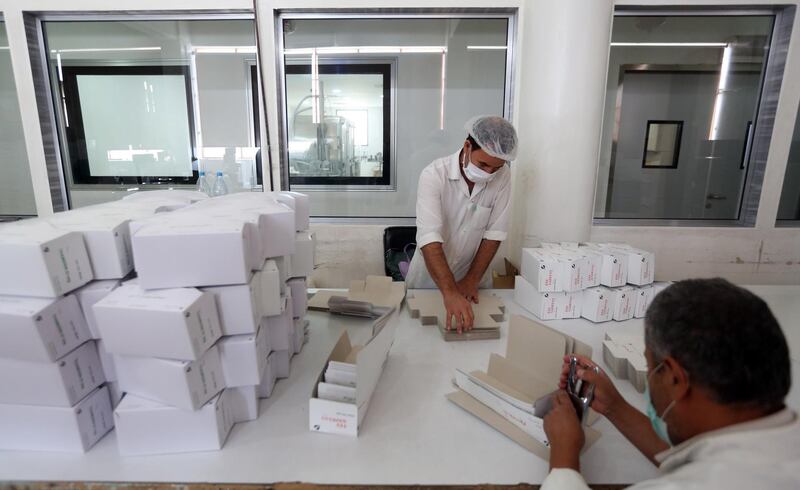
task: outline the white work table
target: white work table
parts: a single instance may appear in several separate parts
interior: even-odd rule
[[[422,325],[410,318],[404,305],[389,359],[357,438],[309,432],[308,425],[308,401],[314,382],[340,333],[346,328],[355,344],[366,339],[371,322],[309,311],[310,341],[292,362],[290,379],[279,381],[271,398],[261,401],[259,420],[235,425],[222,451],[143,457],[120,457],[113,431],[86,454],[0,452],[0,480],[114,481],[248,483],[295,482],[341,484],[492,484],[541,483],[548,471],[549,464],[444,398],[451,391],[454,368],[485,369],[491,352],[505,353],[508,322],[503,324],[501,340],[445,343],[436,328]],[[582,456],[582,472],[590,483],[634,483],[657,475],[657,470],[603,418],[594,425],[603,433],[601,439]],[[800,380],[800,363],[797,359],[800,339],[800,286],[751,288],[769,301],[782,321],[793,348],[793,377]],[[593,346],[595,360],[602,365],[601,342],[606,331],[634,332],[642,328],[642,320],[593,324],[582,319],[544,322]],[[644,405],[643,397],[626,380],[614,380],[625,398],[641,409]],[[511,291],[495,291],[507,304],[507,314],[528,314],[513,302]],[[800,390],[794,385],[788,403],[794,409],[800,408]]]

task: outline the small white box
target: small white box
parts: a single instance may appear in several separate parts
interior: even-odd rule
[[[127,275],[133,268],[133,260],[128,222],[130,218],[121,212],[111,213],[111,209],[98,208],[97,210],[76,210],[59,213],[44,219],[60,229],[82,233],[91,264],[94,278],[98,280],[109,279],[118,279]]]
[[[106,350],[104,342],[101,340],[96,340],[97,350],[106,381],[112,382],[116,382],[117,380],[116,368],[113,355]]]
[[[29,361],[50,362],[57,360],[91,338],[90,333],[84,317],[77,300],[72,294],[58,299],[0,296],[0,357]]]
[[[634,288],[628,286],[612,289],[614,295],[611,303],[612,313],[612,319],[618,321],[624,321],[633,318],[637,300]]]
[[[94,341],[89,341],[55,362],[51,363],[34,362],[0,358],[0,403],[11,404],[38,405],[65,407],[71,407],[106,381]]]
[[[638,288],[635,292],[636,302],[634,313],[634,318],[643,318],[646,316],[646,312],[655,295],[655,288],[649,285]]]
[[[540,292],[553,292],[562,291],[563,289],[558,280],[561,266],[558,259],[543,249],[524,248],[522,251],[521,276]]]
[[[112,382],[108,382],[104,385],[108,390],[112,408],[116,408],[116,407],[120,402],[125,394],[120,388],[119,384],[116,380]]]
[[[252,250],[254,226],[242,221],[217,220],[206,222],[195,222],[188,218],[185,223],[148,223],[133,233],[132,240],[135,264],[141,286],[147,289],[244,284],[249,282],[254,254]]]
[[[293,304],[292,310],[294,319],[305,318],[308,308],[308,298],[306,282],[306,278],[292,278],[287,281],[287,285],[291,291],[291,295]]]
[[[185,360],[196,360],[222,335],[214,295],[191,288],[181,288],[145,291],[135,284],[126,283],[113,291],[93,306],[99,329],[107,351],[115,354]]]
[[[554,254],[558,261],[560,266],[559,275],[557,282],[562,290],[568,292],[580,291],[583,289],[584,269],[589,267],[588,261],[582,254],[572,253],[568,251],[560,251]]]
[[[275,352],[271,352],[267,358],[262,375],[262,380],[257,389],[257,394],[259,398],[269,398],[271,395],[277,379],[274,367],[276,360]]]
[[[294,210],[296,226],[296,231],[300,231],[307,230],[309,227],[310,207],[309,196],[305,194],[289,191],[276,192],[276,199],[288,205]]]
[[[576,291],[574,292],[564,292],[563,294],[555,293],[558,304],[557,306],[560,320],[561,319],[581,318],[583,291]]]
[[[219,350],[226,387],[235,387],[257,385],[261,384],[261,378],[270,350],[270,338],[267,326],[262,326],[257,333],[224,337],[217,344]]]
[[[650,284],[654,281],[655,257],[653,253],[632,248],[612,248],[613,253],[625,258],[627,262],[627,282],[638,286]]]
[[[120,388],[123,392],[186,410],[197,410],[223,389],[225,388],[224,377],[218,349],[214,345],[197,361],[185,361],[117,355],[115,360]]]
[[[0,450],[69,452],[84,453],[113,428],[112,408],[108,391],[105,387],[100,387],[72,407],[58,407],[23,405],[0,404]]]
[[[289,378],[290,372],[290,364],[291,354],[289,350],[281,350],[279,351],[274,351],[270,356],[272,359],[270,365],[273,371],[275,380]]]
[[[293,346],[291,343],[292,330],[294,326],[292,308],[292,301],[288,294],[282,298],[283,310],[280,315],[271,316],[264,319],[264,324],[269,330],[270,345],[272,349],[278,351],[285,350],[289,350],[293,351]]]
[[[627,283],[628,271],[628,263],[627,258],[621,253],[615,253],[615,251],[605,246],[591,243],[586,245],[586,248],[602,257],[600,276],[600,284],[607,287],[618,287],[623,286]]]
[[[296,233],[295,244],[295,252],[291,257],[291,270],[289,274],[290,277],[308,277],[312,275],[315,263],[315,236],[313,232],[304,231]]]
[[[23,222],[3,225],[0,232],[0,295],[16,295],[54,298],[65,294],[86,284],[94,277],[82,234],[58,229],[46,223],[22,221]]]
[[[230,403],[234,422],[237,423],[255,420],[258,418],[258,386],[240,386],[242,387],[226,388],[226,394]]]
[[[262,314],[261,309],[262,302],[259,297],[261,274],[255,273],[247,284],[198,288],[214,295],[219,314],[221,327],[223,336],[247,334],[256,332],[261,321]]]
[[[101,339],[92,307],[97,302],[106,296],[120,285],[120,280],[113,280],[93,281],[78,289],[73,292],[79,302],[91,335],[92,339]]]
[[[262,316],[266,317],[278,315],[282,309],[281,296],[285,287],[281,282],[281,276],[275,260],[267,260],[260,271],[256,272],[258,279],[258,295],[260,299],[260,309]]]
[[[598,287],[584,290],[582,300],[581,316],[591,321],[596,323],[608,321],[612,319],[613,311],[611,307],[608,288]]]
[[[560,318],[558,297],[560,292],[540,292],[522,276],[516,276],[515,280],[514,299],[521,306],[532,313],[539,318],[545,320],[556,319]]]
[[[356,387],[338,385],[325,382],[320,382],[317,387],[317,397],[320,399],[352,404],[356,403]]]
[[[118,447],[121,454],[126,456],[193,452],[217,450],[221,449],[234,423],[234,419],[227,395],[223,391],[198,410],[194,411],[183,410],[129,394],[125,396],[114,412]]]
[[[581,247],[577,250],[586,258],[586,266],[582,271],[582,289],[600,286],[601,282],[601,273],[603,266],[603,255],[593,250],[591,250],[585,247]]]

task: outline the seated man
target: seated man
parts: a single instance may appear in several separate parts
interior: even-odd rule
[[[800,489],[800,425],[797,414],[783,405],[791,383],[791,370],[788,346],[778,323],[763,300],[753,294],[722,279],[680,281],[661,292],[648,309],[645,321],[645,353],[648,365],[647,414],[642,414],[624,400],[605,373],[594,371],[595,364],[590,359],[580,358],[583,368],[577,375],[595,386],[593,409],[607,417],[637,448],[661,470],[660,477],[634,485],[634,489],[730,489],[735,488]],[[588,488],[579,471],[579,453],[584,443],[584,437],[574,409],[564,391],[556,396],[553,410],[545,417],[544,427],[551,444],[550,473],[542,485],[543,490]],[[567,366],[561,384],[565,387]]]

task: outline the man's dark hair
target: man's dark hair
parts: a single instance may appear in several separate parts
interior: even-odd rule
[[[717,278],[678,281],[664,290],[655,297],[647,312],[645,322],[645,340],[657,363],[667,356],[673,357],[687,371],[690,382],[706,388],[719,404],[737,405],[774,410],[782,407],[791,384],[791,370],[788,346],[778,323],[765,302],[754,294],[723,279]]]
[[[476,151],[481,149],[481,147],[475,140],[472,136],[468,134],[466,140],[470,142],[472,147],[472,151]]]

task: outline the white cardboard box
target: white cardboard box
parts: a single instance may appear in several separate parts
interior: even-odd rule
[[[301,193],[289,191],[276,192],[276,199],[288,205],[293,209],[295,213],[296,231],[300,231],[307,230],[309,227],[310,207],[309,196]]]
[[[106,350],[104,342],[101,340],[96,340],[97,350],[106,381],[112,382],[116,382],[117,380],[116,368],[113,355]]]
[[[108,390],[103,386],[90,394],[73,407],[58,407],[23,405],[0,404],[0,450],[71,452],[84,453],[113,428],[112,410]]]
[[[278,269],[279,273],[280,284],[281,290],[281,294],[285,293],[286,283],[290,277],[291,267],[291,256],[281,256],[273,259]]]
[[[219,350],[214,345],[197,361],[185,361],[117,355],[115,360],[120,388],[123,392],[186,410],[197,410],[223,389],[225,385]]]
[[[637,300],[634,288],[627,286],[612,289],[614,297],[611,299],[612,319],[616,321],[624,321],[633,318]]]
[[[559,292],[540,292],[522,276],[516,276],[515,280],[514,299],[521,306],[532,313],[539,318],[545,320],[556,319],[560,318],[558,296],[562,294]]]
[[[254,254],[252,250],[254,228],[252,224],[234,220],[229,221],[219,220],[198,223],[188,218],[185,223],[150,223],[135,231],[132,236],[133,249],[136,268],[141,286],[147,289],[245,284],[249,282]]]
[[[56,362],[46,363],[0,358],[0,403],[9,404],[38,405],[65,407],[71,407],[106,381],[94,341],[88,341]]]
[[[226,391],[231,407],[234,423],[239,423],[258,419],[258,386],[240,386],[242,387],[227,388]]]
[[[277,351],[286,350],[294,351],[291,342],[293,324],[292,301],[290,295],[288,294],[282,298],[283,308],[281,314],[264,318],[264,324],[269,330],[269,342],[272,349]]]
[[[292,310],[294,319],[305,318],[308,308],[308,298],[306,278],[300,278],[292,278],[287,281],[287,286],[290,288],[293,305]]]
[[[628,271],[627,270],[627,260],[623,257],[606,248],[592,244],[588,249],[602,256],[602,262],[600,276],[600,284],[609,287],[617,287],[625,285],[627,282]]]
[[[92,306],[119,286],[121,280],[111,280],[93,281],[78,289],[73,292],[79,302],[91,335],[92,339],[101,339],[92,307]]]
[[[108,382],[104,385],[108,390],[112,408],[116,408],[124,396],[124,392],[120,388],[119,384],[116,380],[112,382]]]
[[[261,378],[270,350],[270,338],[267,326],[260,326],[258,333],[223,337],[217,344],[219,350],[226,387],[254,386],[261,384]]]
[[[281,296],[285,287],[281,282],[281,274],[275,261],[270,259],[266,261],[260,271],[255,272],[258,279],[258,295],[260,299],[260,309],[262,316],[266,317],[278,315],[282,309],[282,300]]]
[[[52,362],[62,357],[86,341],[90,339],[90,333],[84,317],[77,300],[72,294],[58,299],[5,296],[0,296],[0,357],[37,362]]]
[[[620,255],[627,260],[627,282],[638,286],[650,284],[654,281],[655,261],[655,257],[653,253],[632,248],[612,248],[613,253]]]
[[[181,288],[145,291],[135,284],[126,283],[112,292],[93,306],[99,329],[108,352],[123,355],[188,360],[197,360],[222,334],[213,294],[190,288]]]
[[[196,411],[183,410],[129,394],[125,396],[114,412],[118,446],[121,454],[125,456],[179,453],[218,450],[222,447],[234,423],[234,416],[225,390]]]
[[[585,247],[578,248],[578,252],[584,256],[586,260],[586,266],[582,271],[582,289],[600,286],[601,282],[601,273],[603,266],[603,255],[593,250],[591,250]]]
[[[558,282],[561,266],[558,260],[544,249],[522,248],[521,276],[540,292],[554,292],[564,290]]]
[[[584,269],[589,267],[588,260],[581,254],[565,251],[560,251],[554,254],[560,264],[559,277],[557,281],[563,291],[570,292],[580,291],[584,288],[583,284],[584,278]]]
[[[583,291],[578,291],[574,292],[565,292],[562,294],[557,293],[558,308],[559,318],[564,319],[580,318],[582,310]]]
[[[91,266],[83,237],[80,233],[66,231],[58,229],[46,223],[34,223],[28,224],[24,221],[19,224],[14,223],[2,225],[0,231],[0,295],[11,295],[55,298],[80,287],[93,279]]]
[[[198,288],[214,295],[219,314],[222,332],[223,336],[229,336],[253,333],[257,331],[262,317],[261,309],[262,301],[259,296],[261,289],[261,274],[255,273],[247,284],[207,287]]]
[[[275,351],[270,355],[271,359],[270,366],[272,368],[275,380],[289,378],[290,372],[290,366],[291,352],[288,350],[281,350],[279,351]]]
[[[296,232],[295,245],[295,252],[291,258],[291,271],[289,274],[290,277],[308,277],[312,275],[315,263],[315,233],[307,231]]]
[[[271,352],[267,358],[262,375],[262,381],[257,388],[257,394],[259,398],[269,398],[271,395],[277,379],[274,367],[276,362],[276,357],[275,352]]]
[[[655,289],[650,285],[639,287],[635,292],[636,304],[634,311],[634,318],[644,318],[647,310],[655,295]]]
[[[584,290],[582,300],[581,316],[593,322],[604,322],[612,319],[613,312],[608,293],[609,289],[602,287],[597,287]]]
[[[311,431],[357,436],[359,428],[368,408],[370,399],[382,373],[394,340],[397,312],[394,308],[391,312],[377,319],[373,325],[373,335],[362,348],[358,348],[351,345],[347,332],[343,333],[327,360],[326,371],[331,361],[356,365],[356,403],[347,403],[322,399],[318,397],[318,384],[323,381],[324,372],[320,373],[314,386],[309,403],[309,427]]]

